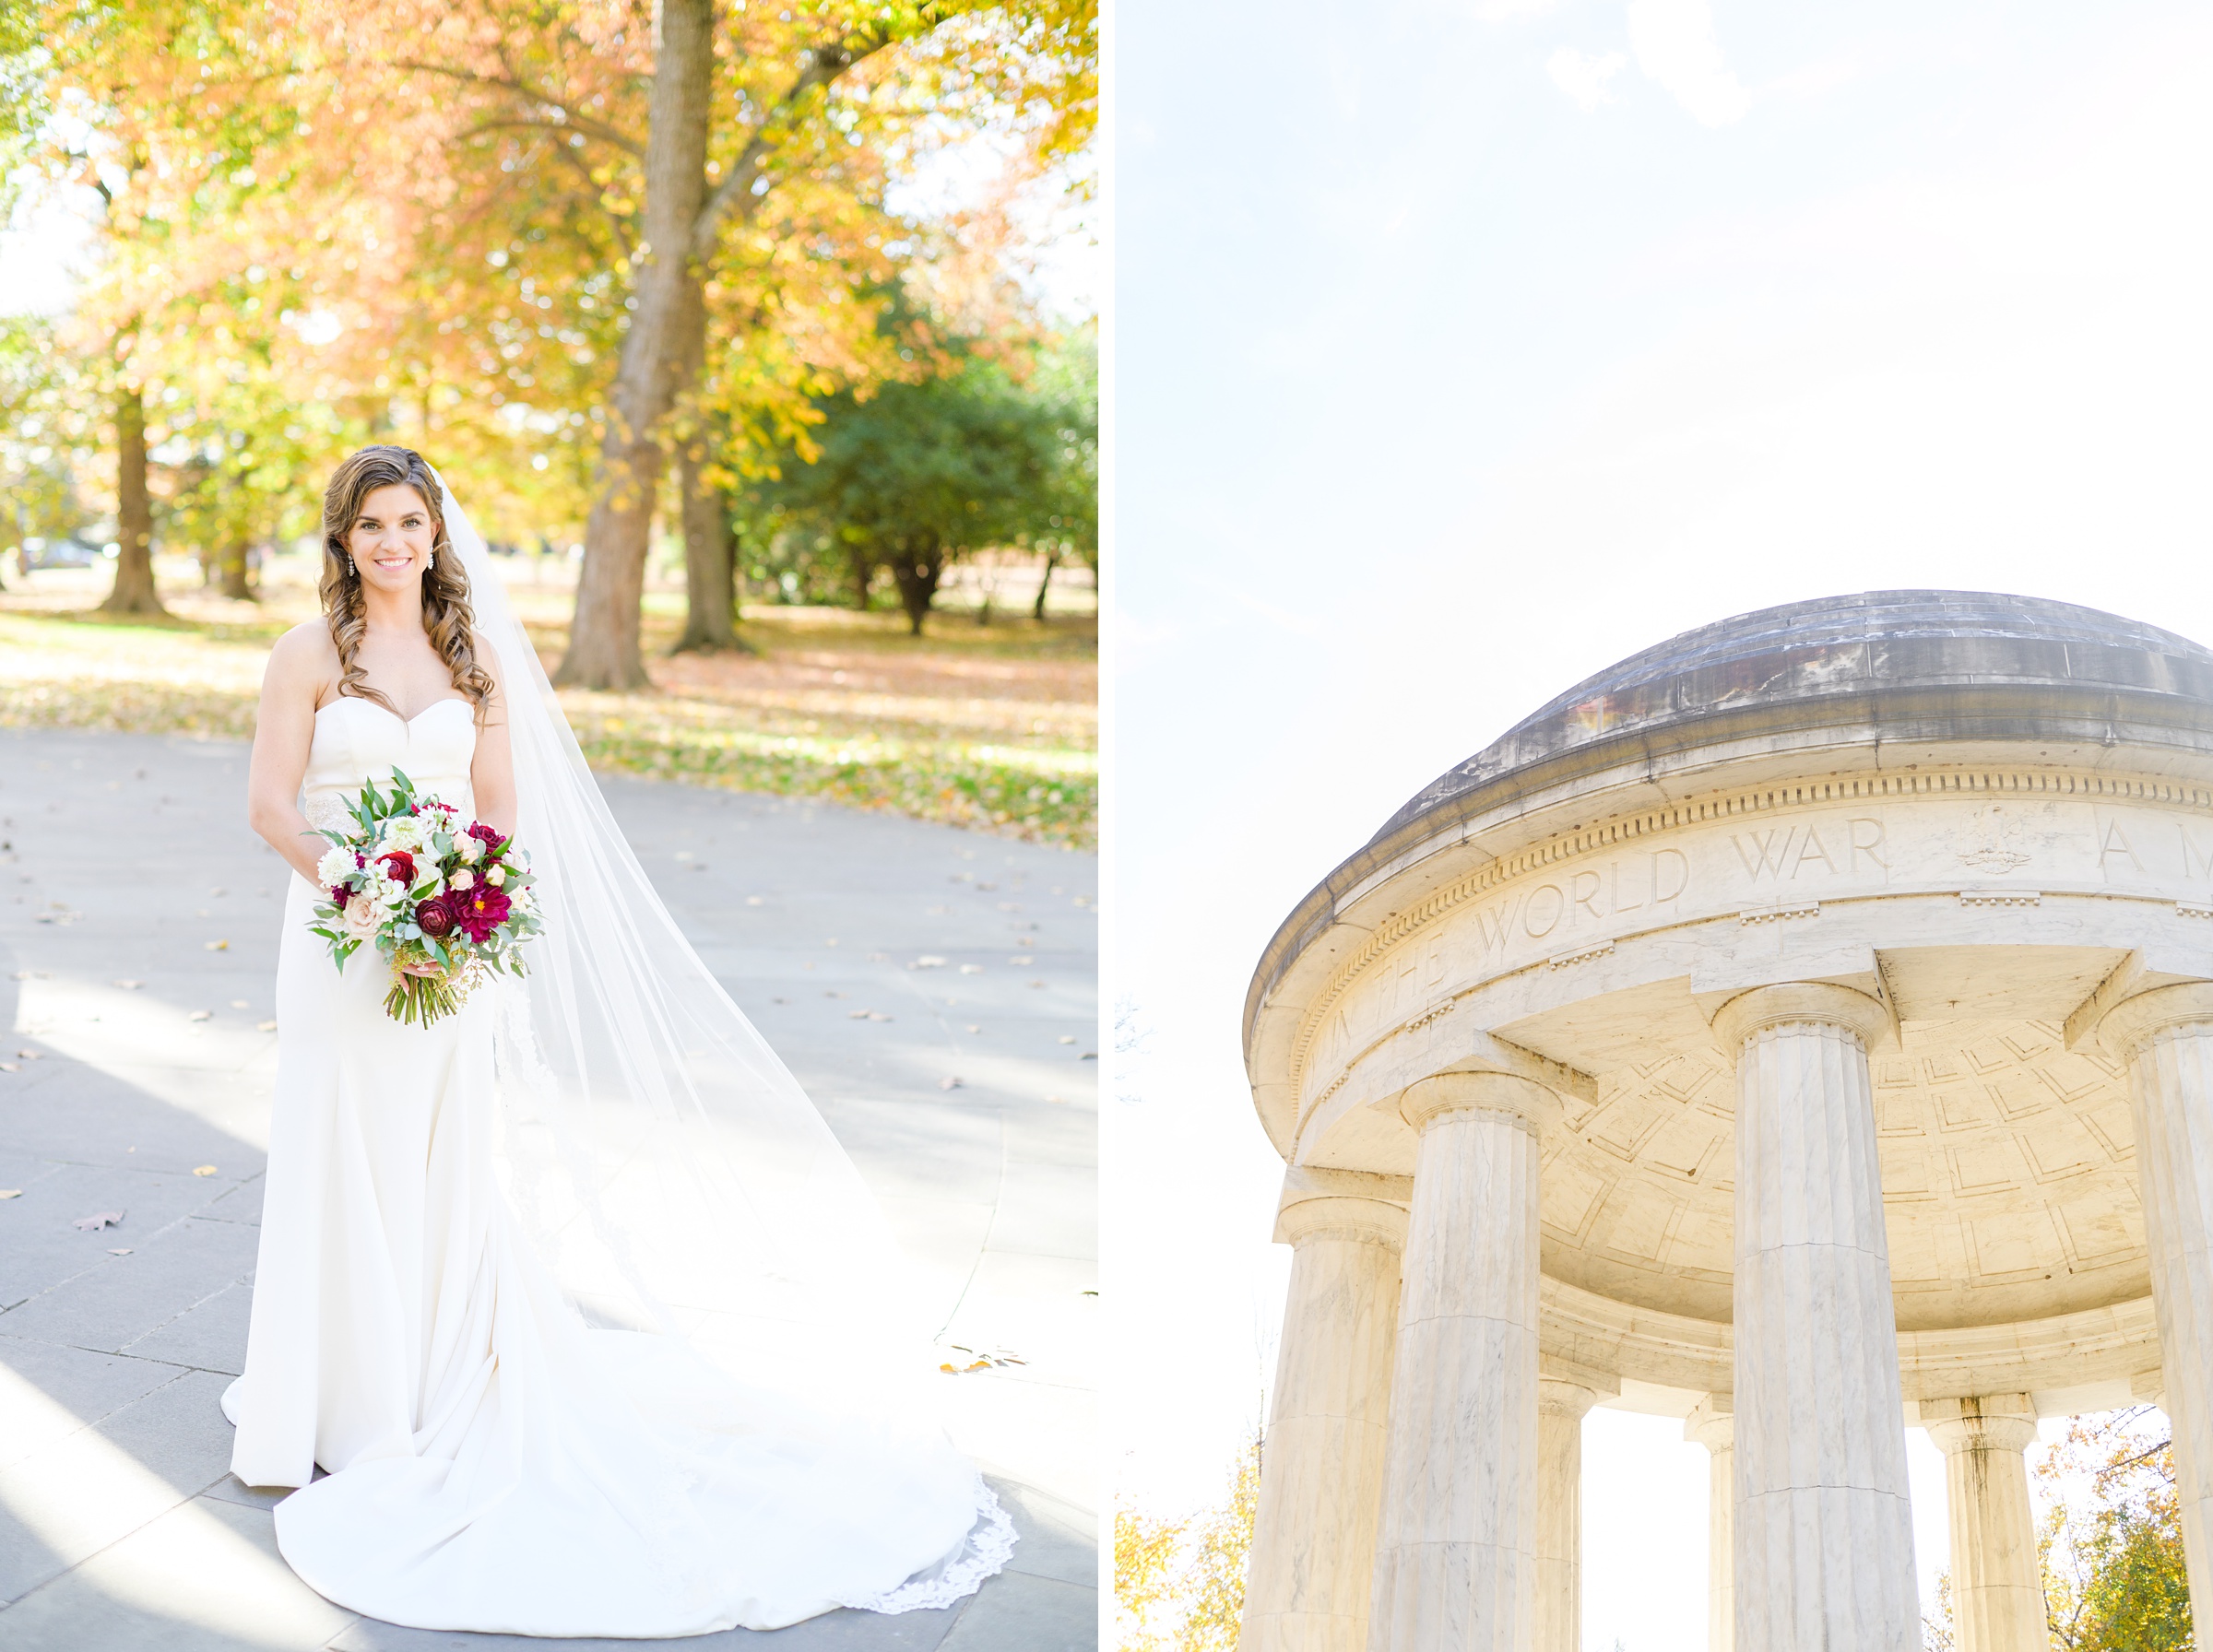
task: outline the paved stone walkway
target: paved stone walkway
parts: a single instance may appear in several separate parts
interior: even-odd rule
[[[145,737],[0,732],[0,1647],[8,1652],[523,1648],[545,1642],[399,1629],[337,1609],[298,1582],[275,1551],[267,1494],[228,1475],[231,1433],[216,1399],[243,1359],[275,1054],[269,1018],[283,864],[243,826],[243,748]],[[822,805],[617,779],[607,786],[614,811],[693,942],[814,1095],[900,1225],[941,1306],[945,1343],[1026,1361],[946,1381],[956,1439],[984,1464],[1024,1534],[1012,1568],[955,1611],[886,1618],[842,1611],[768,1636],[734,1632],[682,1644],[724,1648],[1073,1652],[1096,1646],[1094,1333],[1095,1271],[1095,862],[1090,858]],[[120,1227],[80,1232],[76,1218],[124,1210]]]

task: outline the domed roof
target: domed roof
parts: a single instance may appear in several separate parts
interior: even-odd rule
[[[1673,748],[1728,738],[1728,721],[1773,724],[1778,709],[1800,704],[1808,726],[1849,718],[1894,726],[1895,735],[2007,738],[2078,737],[2089,702],[2101,701],[2116,722],[2125,699],[2129,720],[2185,721],[2199,725],[2213,703],[2213,651],[2167,631],[2089,608],[2041,598],[1985,593],[1910,590],[1837,596],[1755,611],[1694,629],[1621,661],[1562,693],[1410,799],[1371,840],[1371,846],[1482,790],[1497,795],[1494,783],[1573,756],[1577,770],[1618,760],[1639,748]]]

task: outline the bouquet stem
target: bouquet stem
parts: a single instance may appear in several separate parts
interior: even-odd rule
[[[384,1003],[386,1013],[396,1021],[427,1027],[460,1008],[460,1000],[451,982],[442,977],[422,976],[396,971],[392,987]]]

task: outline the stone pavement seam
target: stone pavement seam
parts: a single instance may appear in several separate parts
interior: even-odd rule
[[[86,1267],[53,1282],[0,1311],[0,1330],[5,1328],[6,1316],[33,1302],[59,1292],[76,1281],[89,1277],[103,1267],[113,1266],[123,1258],[109,1255],[104,1255],[90,1261]],[[134,1239],[133,1250],[150,1244],[195,1218],[196,1212],[186,1211],[151,1232]],[[89,1351],[116,1353],[124,1352],[124,1349]],[[134,1343],[151,1333],[151,1329],[132,1339]],[[224,1289],[236,1281],[225,1281]]]

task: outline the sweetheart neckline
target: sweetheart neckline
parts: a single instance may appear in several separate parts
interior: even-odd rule
[[[443,705],[471,705],[467,698],[458,696],[436,701],[413,717],[405,717],[393,709],[361,696],[341,696],[316,709],[314,715],[319,717],[323,712],[343,703],[357,703],[385,713],[409,727],[434,710]]]

